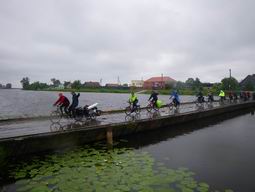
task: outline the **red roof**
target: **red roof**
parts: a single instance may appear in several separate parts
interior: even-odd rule
[[[145,81],[146,82],[161,82],[163,79],[163,82],[170,81],[177,81],[167,76],[163,76],[165,77],[153,77]]]

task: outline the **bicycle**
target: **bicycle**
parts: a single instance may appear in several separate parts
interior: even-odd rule
[[[170,103],[166,105],[168,108],[170,113],[172,111],[177,112],[179,110],[180,104],[180,103],[175,100],[177,99],[173,99]]]
[[[141,111],[140,105],[136,105],[133,109],[133,106],[131,102],[127,102],[129,103],[129,106],[125,108],[125,114],[128,115],[129,115],[134,112],[137,114],[139,114]]]
[[[204,105],[205,102],[204,97],[198,97],[196,101],[195,100],[195,105],[199,111],[199,109],[204,109],[205,106]]]
[[[146,110],[149,112],[153,111],[151,110],[158,111],[159,111],[159,107],[155,106],[157,105],[151,101],[150,101],[148,105],[146,106]]]
[[[100,116],[102,112],[101,110],[98,110],[96,106],[99,104],[96,103],[90,106],[87,105],[82,108],[83,107],[76,108],[75,113],[75,117],[73,118],[77,121],[83,121],[84,118],[86,120],[84,121],[91,120],[95,120],[97,116]]]
[[[59,104],[57,107],[56,105],[56,110],[53,110],[50,114],[50,121],[53,123],[59,123],[61,119],[65,117],[68,118],[69,116],[63,112],[63,113],[61,112]]]

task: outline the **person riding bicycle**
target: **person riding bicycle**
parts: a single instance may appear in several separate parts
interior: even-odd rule
[[[208,102],[213,102],[214,100],[214,98],[212,92],[209,91],[208,94]]]
[[[68,107],[70,103],[67,97],[66,97],[61,93],[59,93],[59,97],[57,101],[52,105],[54,106],[59,105],[60,107],[61,114],[63,115],[63,107],[64,109],[64,110],[67,115],[69,114],[68,109]]]
[[[77,94],[73,91],[71,92],[72,96],[72,102],[68,110],[69,111],[69,115],[72,117],[75,117],[75,110],[79,103],[79,99],[78,99],[80,95],[80,93]]]
[[[222,90],[220,90],[219,97],[220,97],[220,101],[226,100],[225,99],[225,92]]]
[[[197,99],[198,103],[201,103],[205,102],[203,94],[201,90],[200,90],[198,94],[197,95]]]
[[[228,94],[230,102],[232,102],[234,98],[232,90],[231,92],[230,90]]]
[[[158,93],[157,92],[153,90],[148,100],[149,101],[153,104],[153,107],[157,107],[157,104],[156,106],[158,99]]]
[[[175,108],[176,107],[180,105],[180,100],[178,92],[175,90],[171,93],[169,100],[170,99],[174,98],[172,99],[174,100],[172,100],[174,104]]]
[[[138,99],[134,92],[131,92],[130,98],[129,99],[129,103],[132,104],[132,108],[131,113],[134,112],[134,111],[137,107]]]

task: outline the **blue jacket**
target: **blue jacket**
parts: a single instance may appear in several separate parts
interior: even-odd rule
[[[176,99],[179,103],[180,101],[180,99],[178,93],[174,91],[174,92],[171,93],[171,97],[170,98]]]

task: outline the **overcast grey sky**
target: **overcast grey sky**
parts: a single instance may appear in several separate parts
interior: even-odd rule
[[[216,82],[227,76],[230,68],[232,69],[232,74],[239,80],[243,79],[246,75],[255,73],[255,11],[255,0],[21,0],[0,0],[0,82],[4,83],[11,82],[15,87],[20,86],[19,82],[23,77],[28,76],[33,81],[49,82],[50,78],[54,77],[62,81],[79,79],[83,82],[88,80],[99,81],[101,77],[104,83],[110,82],[115,83],[119,75],[122,83],[128,82],[132,79],[146,79],[152,76],[158,76],[162,73],[175,79],[184,81],[189,77],[198,77],[203,81]]]

